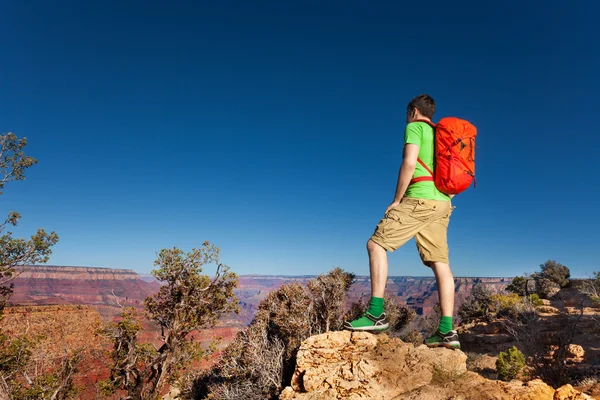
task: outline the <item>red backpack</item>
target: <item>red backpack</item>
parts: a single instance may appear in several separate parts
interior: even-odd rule
[[[466,120],[453,117],[441,118],[437,125],[424,119],[418,121],[427,123],[434,128],[435,138],[434,174],[421,159],[417,161],[432,175],[415,178],[410,182],[433,181],[438,190],[448,195],[457,194],[467,189],[475,180],[475,140],[477,133],[476,127]]]

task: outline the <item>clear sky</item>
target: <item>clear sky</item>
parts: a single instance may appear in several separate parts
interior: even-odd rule
[[[573,276],[584,277],[598,269],[600,181],[598,177],[600,61],[597,21],[600,5],[594,1],[414,2],[318,1],[161,2],[147,1],[5,1],[0,2],[0,132],[13,132],[29,139],[28,153],[40,161],[28,171],[26,181],[9,184],[0,200],[2,214],[15,209],[24,215],[16,234],[32,234],[37,227],[55,230],[61,238],[49,263],[124,268],[148,273],[160,248],[178,246],[187,250],[208,240],[221,247],[222,259],[240,274],[317,274],[338,266],[362,275],[369,274],[365,244],[393,197],[401,156],[406,103],[420,93],[432,94],[438,106],[434,120],[451,115],[468,119],[478,127],[476,160],[477,186],[456,197],[449,232],[452,266],[456,276],[512,276],[535,270],[550,258],[569,266]],[[390,255],[390,275],[432,275],[420,262],[413,241]]]

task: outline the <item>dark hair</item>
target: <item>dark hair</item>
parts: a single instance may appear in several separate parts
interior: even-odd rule
[[[409,103],[407,107],[407,113],[411,113],[414,108],[415,108],[424,116],[431,119],[435,112],[435,104],[434,99],[430,96],[426,94],[422,94],[412,99]]]

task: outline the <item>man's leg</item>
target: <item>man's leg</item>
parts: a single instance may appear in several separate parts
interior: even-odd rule
[[[371,285],[371,297],[368,309],[363,316],[352,321],[345,321],[344,329],[354,330],[375,331],[387,329],[389,325],[384,310],[384,295],[388,272],[387,251],[394,251],[411,239],[423,226],[423,222],[409,217],[411,210],[415,208],[416,200],[403,200],[399,206],[389,211],[379,223],[376,228],[374,233],[366,244],[369,258]]]
[[[373,297],[382,298],[384,297],[385,288],[388,274],[388,263],[386,250],[372,240],[370,238],[367,244],[367,249],[369,257],[370,274],[371,282],[371,292]]]
[[[384,310],[384,295],[388,271],[388,263],[386,250],[374,241],[370,239],[367,243],[367,249],[369,258],[371,287],[371,298],[369,304],[369,308],[363,316],[353,321],[347,321],[344,325],[345,329],[354,330],[376,331],[388,329],[389,325]]]
[[[447,316],[452,317],[454,310],[454,294],[455,288],[454,279],[450,267],[447,263],[437,262],[433,262],[428,264],[432,269],[434,273],[438,288],[439,300],[442,316]]]
[[[445,334],[449,332],[453,329],[452,321],[454,309],[454,293],[455,289],[454,280],[450,267],[447,263],[437,262],[429,263],[429,265],[433,271],[435,276],[438,288],[439,302],[441,309],[441,319],[438,329],[440,332]]]
[[[447,231],[449,223],[449,219],[452,212],[452,207],[449,202],[448,204],[440,204],[440,209],[443,213],[441,218],[433,221],[418,233],[415,238],[417,246],[423,263],[431,268],[434,273],[438,287],[439,301],[441,309],[441,316],[437,331],[431,336],[424,341],[430,347],[437,347],[442,346],[452,348],[460,348],[457,332],[453,330],[454,296],[454,292],[455,288],[453,276],[448,261]]]

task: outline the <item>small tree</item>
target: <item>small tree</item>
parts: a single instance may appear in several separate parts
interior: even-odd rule
[[[541,297],[549,298],[556,294],[561,288],[565,287],[569,284],[570,272],[569,268],[555,261],[550,261],[550,260],[540,265],[540,272],[532,274],[532,277],[535,281],[537,290]]]
[[[514,379],[519,373],[525,365],[525,355],[514,346],[503,352],[499,352],[498,358],[496,362],[496,366],[499,376],[501,380],[508,381]]]
[[[513,278],[512,282],[504,289],[509,292],[518,294],[520,296],[525,296],[526,292],[526,288],[527,282],[526,278],[522,276],[518,276],[514,278]]]
[[[26,398],[46,399],[48,398],[61,399],[72,395],[72,376],[81,355],[67,355],[64,364],[56,367],[52,374],[34,368],[33,375],[30,368],[32,363],[31,354],[37,342],[25,336],[9,337],[2,333],[0,324],[0,399],[9,398],[17,399]],[[5,221],[0,224],[0,321],[5,307],[13,292],[14,285],[12,281],[30,265],[46,262],[52,252],[51,248],[59,241],[56,232],[48,234],[41,228],[29,239],[13,237],[10,231],[5,231],[7,227],[17,225],[21,217],[18,212],[10,211]],[[24,149],[27,144],[26,138],[19,139],[14,133],[0,134],[0,196],[7,182],[25,180],[25,171],[38,162],[33,158],[25,154]]]
[[[8,226],[16,226],[21,217],[18,212],[10,211],[5,221],[0,224],[0,269],[0,315],[13,290],[13,285],[11,281],[19,275],[27,266],[47,261],[51,252],[51,247],[58,242],[58,235],[54,232],[47,234],[44,229],[38,229],[37,233],[29,239],[19,238],[14,238],[11,231],[4,232]],[[27,144],[27,138],[19,139],[14,133],[0,135],[0,195],[2,195],[6,183],[25,179],[25,170],[38,162],[38,161],[24,153],[24,149]]]
[[[166,383],[176,381],[192,360],[199,360],[205,353],[190,335],[194,331],[213,327],[221,316],[238,311],[237,300],[233,291],[237,284],[237,275],[229,271],[229,267],[220,263],[219,249],[205,241],[201,247],[186,254],[178,248],[164,249],[160,252],[155,263],[159,268],[151,272],[162,285],[157,293],[145,299],[145,307],[148,318],[160,325],[162,345],[157,348],[148,344],[142,346],[136,342],[141,326],[132,310],[125,310],[122,321],[109,325],[100,332],[113,341],[111,377],[103,385],[104,392],[109,393],[118,389],[126,390],[130,399],[155,400]],[[202,274],[202,266],[207,264],[217,264],[216,272],[212,278]]]
[[[569,284],[570,272],[569,268],[555,261],[550,261],[550,260],[540,265],[541,270],[541,274],[546,278],[550,280],[558,285],[562,288],[567,286]]]

